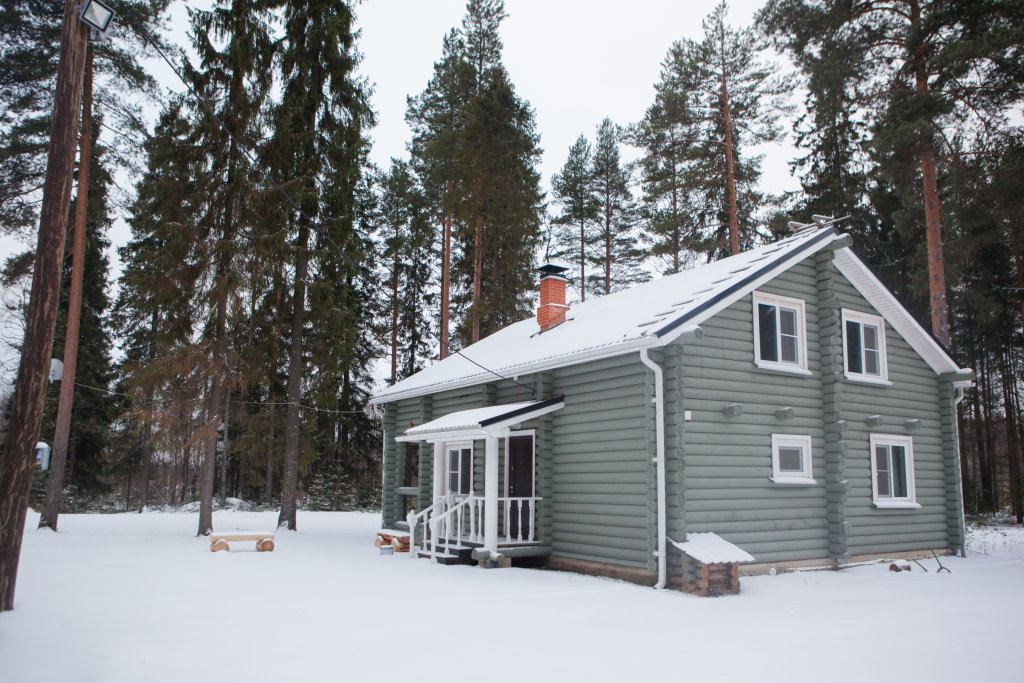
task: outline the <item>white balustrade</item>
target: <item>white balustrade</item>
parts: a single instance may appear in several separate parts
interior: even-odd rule
[[[464,538],[472,543],[482,543],[485,518],[485,500],[483,496],[470,495],[457,502],[451,492],[437,499],[434,504],[417,513],[410,512],[407,517],[412,541],[414,545],[417,525],[421,526],[424,552],[429,552],[432,559],[436,559],[438,540],[454,541],[461,546]],[[504,520],[504,544],[536,542],[536,506],[541,497],[500,497],[499,501]],[[416,557],[411,548],[410,556]]]

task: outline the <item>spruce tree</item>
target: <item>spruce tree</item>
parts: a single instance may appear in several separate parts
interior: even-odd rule
[[[193,11],[191,40],[200,60],[198,68],[186,67],[185,74],[201,98],[216,103],[219,122],[202,110],[196,111],[196,131],[191,142],[206,155],[203,164],[210,182],[199,222],[200,239],[196,244],[197,254],[205,263],[209,283],[204,296],[207,318],[195,345],[208,353],[205,417],[202,433],[203,453],[200,468],[200,511],[198,535],[208,535],[212,529],[212,508],[218,428],[221,423],[228,376],[228,309],[237,294],[239,283],[235,276],[241,231],[256,222],[252,200],[256,178],[245,156],[261,137],[260,126],[272,82],[266,78],[273,62],[274,46],[270,30],[270,6],[262,0],[229,0],[207,11]]]
[[[339,405],[350,406],[362,398],[359,390],[367,386],[366,368],[368,361],[361,342],[370,336],[364,309],[370,297],[369,236],[358,231],[356,198],[367,145],[363,130],[374,122],[364,84],[357,78],[356,32],[351,4],[340,0],[292,0],[285,4],[285,36],[281,51],[283,96],[273,115],[273,136],[265,151],[276,181],[287,186],[297,206],[283,206],[287,230],[293,237],[290,248],[293,274],[282,497],[278,526],[295,530],[301,423],[300,405],[305,388],[318,397],[317,405],[332,409]],[[310,336],[320,343],[331,338],[332,350],[318,358],[317,387],[304,380],[307,354],[316,348],[307,342],[306,323],[317,331]],[[350,430],[351,419],[340,425],[344,435]]]

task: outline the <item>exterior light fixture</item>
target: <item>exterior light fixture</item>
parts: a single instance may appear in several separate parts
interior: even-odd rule
[[[90,34],[91,40],[103,40],[106,36],[111,24],[114,14],[113,9],[103,2],[99,0],[88,0],[81,6],[80,19],[91,28]]]

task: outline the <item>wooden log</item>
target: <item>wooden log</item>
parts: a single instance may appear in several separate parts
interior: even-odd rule
[[[222,551],[220,550],[228,551],[230,548],[228,542],[222,539],[218,539],[211,542],[211,551],[213,552]]]
[[[257,542],[256,547],[259,552],[270,552],[274,550],[275,545],[273,539],[263,539]]]

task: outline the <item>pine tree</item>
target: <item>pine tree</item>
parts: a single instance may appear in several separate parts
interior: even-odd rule
[[[384,248],[380,259],[390,269],[384,271],[389,293],[390,324],[386,334],[390,339],[391,371],[390,380],[392,384],[420,370],[430,353],[430,325],[426,315],[433,305],[431,266],[433,262],[434,235],[426,210],[426,202],[421,190],[416,184],[409,165],[401,160],[392,159],[391,166],[380,182],[380,240]]]
[[[727,240],[728,248],[720,242],[716,250],[717,255],[736,254],[743,248],[749,248],[756,238],[755,211],[765,199],[754,190],[760,175],[760,158],[744,153],[749,146],[778,141],[783,135],[778,123],[779,114],[789,110],[783,99],[793,90],[791,79],[780,77],[778,66],[759,57],[765,46],[749,28],[734,29],[726,24],[727,5],[722,1],[704,21],[704,39],[699,42],[691,41],[673,46],[669,58],[682,87],[692,94],[696,111],[704,114],[697,133],[702,149],[695,171],[700,175],[704,205],[714,211],[713,217],[728,229],[719,240]]]
[[[528,104],[518,98],[503,68],[495,67],[487,75],[481,91],[468,102],[465,127],[460,131],[458,161],[463,181],[456,217],[459,223],[458,237],[462,243],[461,258],[454,259],[453,269],[462,288],[458,302],[468,309],[459,329],[463,344],[471,343],[529,315],[530,295],[533,290],[534,253],[539,237],[541,195],[535,166],[539,156],[533,113]]]
[[[629,142],[643,152],[638,162],[643,195],[640,213],[651,246],[650,253],[664,263],[663,272],[679,273],[694,254],[710,251],[714,243],[701,228],[708,212],[699,205],[697,180],[692,170],[700,154],[697,126],[700,120],[690,93],[682,88],[675,72],[671,56],[663,62],[660,81],[655,85],[656,93],[655,101],[646,111],[643,120],[630,127]]]
[[[932,328],[940,342],[950,343],[945,262],[942,231],[943,213],[939,175],[948,149],[944,140],[945,128],[963,122],[998,129],[1007,105],[1021,98],[1024,72],[1018,55],[1024,43],[1024,5],[993,0],[932,3],[904,0],[887,3],[853,4],[838,0],[770,0],[759,16],[761,23],[778,36],[793,35],[795,39],[786,43],[789,50],[799,53],[805,65],[831,58],[826,48],[845,55],[858,79],[860,105],[876,113],[872,145],[901,205],[918,208],[898,226],[909,238],[924,232],[928,268],[927,287]]]
[[[552,222],[551,255],[579,266],[577,280],[579,284],[580,299],[585,302],[587,290],[591,289],[587,277],[588,271],[587,266],[595,261],[596,222],[599,209],[592,173],[592,157],[590,145],[585,136],[581,134],[570,150],[565,164],[559,173],[552,177],[551,183],[555,203],[561,207],[561,212]]]
[[[456,187],[460,182],[456,160],[456,140],[465,120],[465,103],[469,98],[472,79],[470,66],[464,58],[464,43],[462,34],[456,28],[444,38],[442,57],[434,66],[433,75],[425,90],[415,97],[409,97],[406,119],[413,131],[413,138],[410,144],[411,163],[423,188],[431,220],[441,225],[441,272],[438,331],[440,359],[444,359],[450,351],[451,274],[453,225],[456,202]]]
[[[621,165],[620,146],[621,131],[607,116],[598,127],[596,143],[590,173],[593,184],[593,192],[598,205],[600,235],[597,241],[599,252],[595,260],[600,270],[589,277],[592,290],[608,294],[649,279],[649,275],[642,268],[644,252],[638,245],[638,235],[635,229],[636,212],[630,187],[630,172]]]

